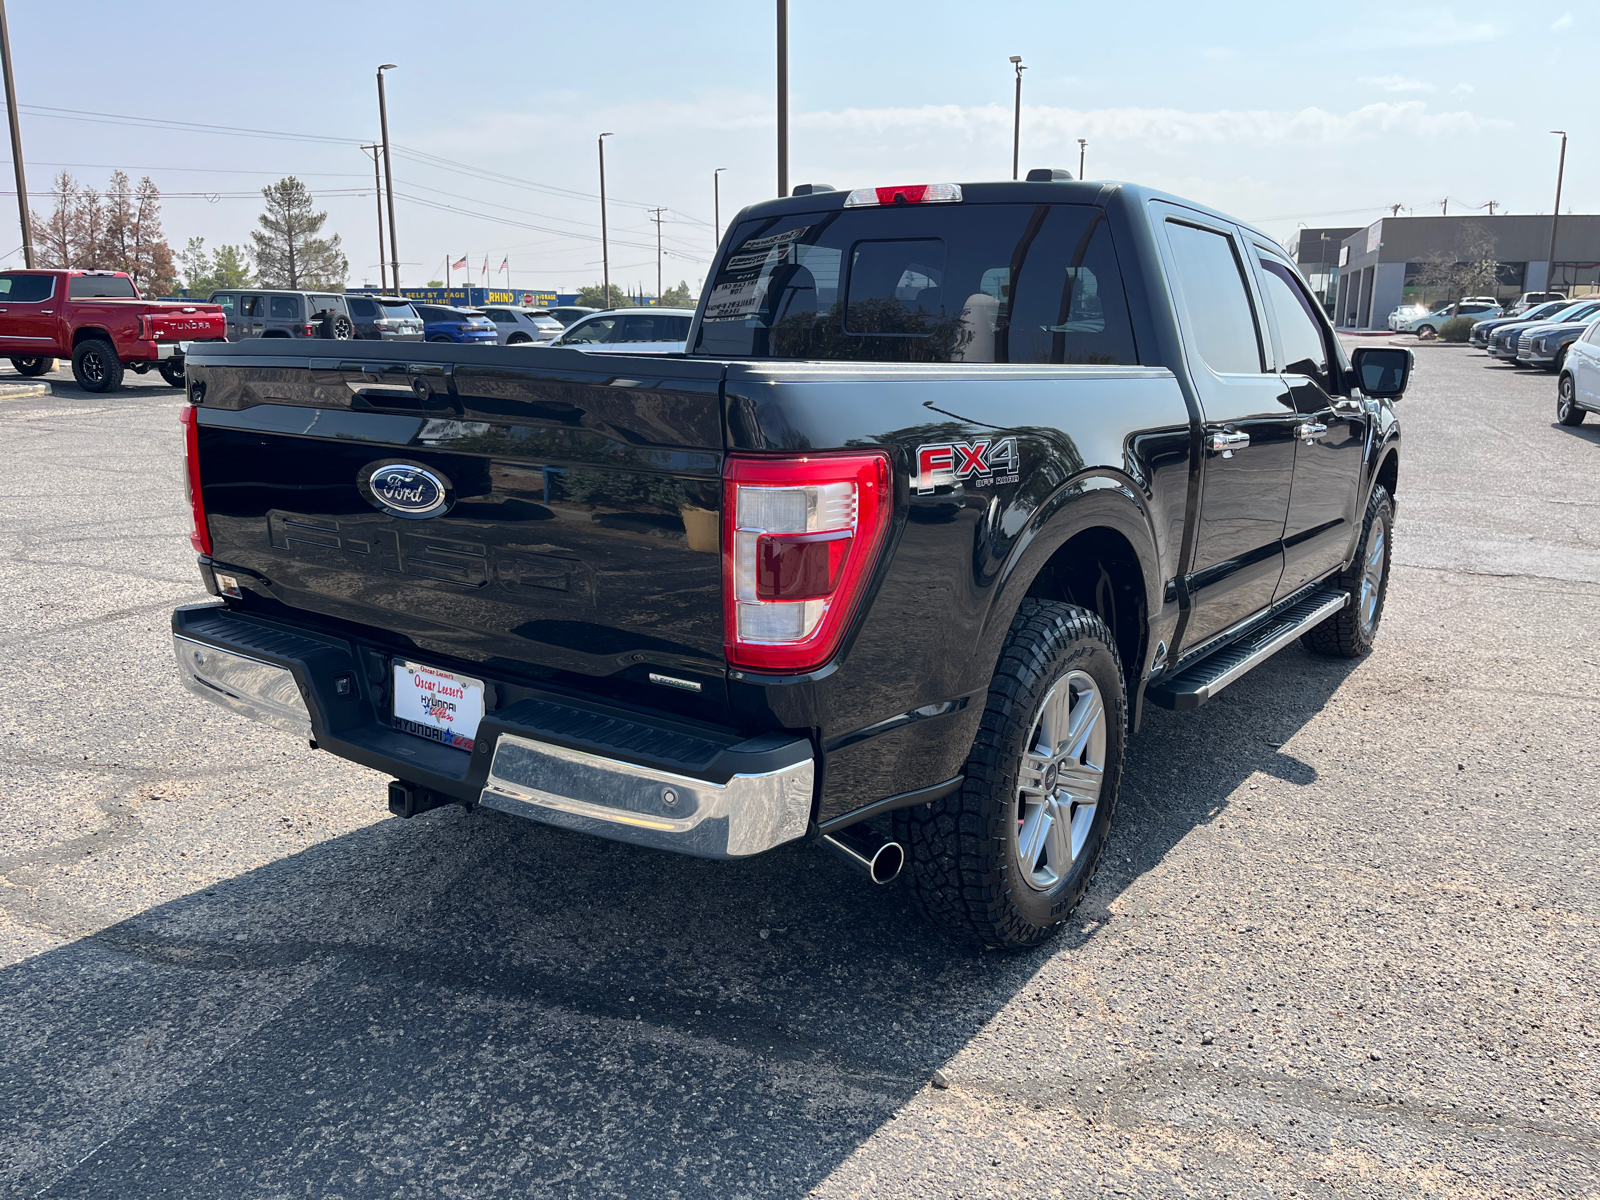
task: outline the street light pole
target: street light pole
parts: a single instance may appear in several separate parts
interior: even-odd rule
[[[377,236],[379,251],[380,293],[387,292],[387,278],[384,260],[383,193],[380,172],[379,152],[381,145],[363,145],[361,149],[372,154],[374,166],[375,196],[377,211]]]
[[[35,265],[32,240],[31,219],[27,198],[24,167],[9,37],[9,28],[4,5],[4,0],[0,0],[0,63],[3,67],[5,97],[9,119],[11,147],[15,173],[25,267],[31,270]],[[61,263],[64,268],[71,263]]]
[[[713,174],[714,190],[714,252],[720,244],[720,173],[728,168],[723,167],[715,170]]]
[[[598,140],[600,198],[602,237],[603,282],[602,308],[611,308],[610,298],[608,240],[605,183],[604,138],[613,134],[609,132],[599,134]]]
[[[787,0],[776,0],[777,88],[777,174],[778,197],[786,197],[789,193],[789,154],[788,71]]]
[[[1555,200],[1552,217],[1547,270],[1546,290],[1553,290],[1554,286],[1556,235],[1559,216],[1559,209],[1564,172],[1564,162],[1567,139],[1567,131],[1549,131],[1553,134],[1562,137]]]
[[[397,64],[382,64],[377,71],[377,83],[380,108],[380,117],[389,224],[389,236],[391,257],[390,278],[396,295],[400,295],[400,278],[394,203],[393,177],[389,135],[387,123],[384,71],[397,68]]]
[[[1022,71],[1026,69],[1022,64],[1021,56],[1013,55],[1008,59],[1014,67],[1016,76],[1015,89],[1013,156],[1013,173],[1012,177],[1015,182],[1019,177],[1020,121]]]
[[[1086,139],[1080,138],[1077,141],[1080,148],[1080,167],[1078,177],[1080,181],[1085,177],[1084,172],[1084,168],[1086,148]]]

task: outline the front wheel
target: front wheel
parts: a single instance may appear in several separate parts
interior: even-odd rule
[[[1585,410],[1576,403],[1574,377],[1570,374],[1563,374],[1558,385],[1557,419],[1562,426],[1576,426],[1582,424],[1585,418]]]
[[[1334,586],[1348,592],[1352,599],[1344,608],[1305,633],[1301,640],[1307,649],[1324,656],[1353,658],[1363,656],[1372,649],[1383,612],[1390,569],[1394,506],[1387,489],[1380,485],[1374,487],[1366,512],[1361,539],[1354,560],[1333,580]]]
[[[73,353],[72,366],[74,377],[79,386],[86,391],[97,393],[110,392],[120,387],[123,379],[124,368],[113,345],[108,341],[100,339],[89,339],[78,344]]]
[[[163,360],[158,364],[158,369],[162,377],[169,386],[183,390],[186,386],[186,378],[184,362],[181,358]]]
[[[1436,328],[1430,324],[1425,324],[1414,330],[1419,338],[1430,338],[1436,336]]]
[[[430,342],[441,343],[449,343],[453,340],[445,335],[436,335],[428,339]]]
[[[56,360],[52,358],[39,356],[16,356],[10,358],[10,362],[19,375],[30,378],[41,376],[54,370],[56,366]]]
[[[1553,373],[1559,373],[1564,365],[1567,354],[1567,347],[1562,347],[1557,353],[1555,357],[1546,368]]]
[[[1028,598],[1017,613],[1004,646],[960,790],[941,801],[895,813],[896,834],[910,855],[908,875],[915,900],[927,916],[962,940],[1008,949],[1025,949],[1045,941],[1067,919],[1087,889],[1105,845],[1118,792],[1126,731],[1126,701],[1119,655],[1106,625],[1092,612],[1064,603]]]

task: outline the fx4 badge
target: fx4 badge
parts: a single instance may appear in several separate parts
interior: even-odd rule
[[[916,491],[919,495],[932,493],[941,486],[948,487],[958,483],[970,483],[973,487],[1017,482],[1019,468],[1016,440],[1013,436],[996,440],[982,439],[971,443],[955,442],[922,445],[917,448],[917,468]]]

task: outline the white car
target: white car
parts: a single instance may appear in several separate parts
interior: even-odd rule
[[[1394,328],[1396,332],[1428,333],[1437,334],[1443,324],[1457,316],[1470,318],[1475,321],[1491,319],[1501,315],[1501,307],[1490,298],[1473,298],[1460,302],[1459,307],[1453,302],[1436,310],[1397,324]]]
[[[562,335],[544,345],[573,348],[592,353],[649,354],[681,354],[685,352],[688,333],[694,309],[642,307],[598,312],[585,317],[569,326]]]
[[[534,344],[551,341],[562,333],[564,326],[544,310],[515,307],[486,307],[482,311],[495,325],[498,332],[498,345]]]
[[[1406,322],[1428,315],[1429,310],[1425,305],[1412,304],[1399,307],[1390,313],[1387,320],[1388,328],[1392,331],[1398,332]]]
[[[1575,426],[1582,423],[1586,412],[1600,413],[1600,319],[1596,319],[1570,346],[1562,364],[1558,388],[1557,417],[1562,425]]]

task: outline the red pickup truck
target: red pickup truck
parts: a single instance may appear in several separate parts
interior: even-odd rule
[[[76,383],[89,392],[107,392],[120,387],[126,366],[143,375],[154,364],[170,386],[184,387],[184,355],[190,341],[226,341],[225,314],[216,304],[152,301],[141,298],[132,279],[123,272],[72,270],[18,270],[0,272],[0,351],[23,376],[40,376],[54,369],[56,358],[70,358]]]

